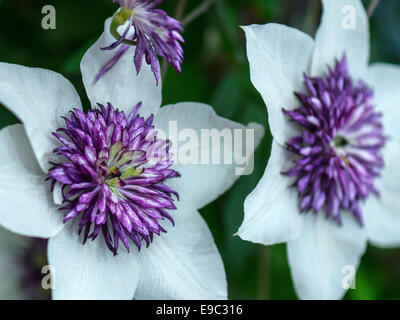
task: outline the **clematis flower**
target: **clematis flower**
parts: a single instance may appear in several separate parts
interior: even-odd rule
[[[298,30],[280,24],[252,25],[244,28],[247,39],[247,49],[252,82],[264,99],[269,113],[269,123],[273,138],[271,155],[263,177],[244,203],[245,217],[238,233],[242,239],[269,245],[286,242],[288,259],[295,288],[299,297],[305,299],[337,299],[342,297],[349,284],[346,279],[351,271],[356,269],[369,241],[374,245],[386,247],[400,245],[400,172],[398,164],[400,157],[400,131],[398,125],[400,119],[399,96],[400,67],[388,64],[376,63],[369,66],[369,36],[367,15],[359,0],[344,0],[332,1],[324,0],[321,24],[314,40]]]
[[[10,232],[0,227],[0,276],[2,280],[0,287],[0,300],[22,300],[26,299],[33,300],[44,300],[50,297],[47,291],[41,285],[43,278],[46,275],[42,273],[43,266],[47,265],[46,260],[46,240],[42,239],[35,239],[21,236]]]
[[[171,161],[169,140],[157,135],[161,132],[168,132],[170,121],[176,121],[178,130],[188,128],[198,132],[203,129],[245,130],[245,126],[218,117],[210,106],[194,103],[182,103],[159,108],[161,101],[161,88],[155,85],[150,67],[145,66],[139,75],[129,73],[130,55],[123,56],[113,70],[102,77],[95,87],[90,84],[99,67],[109,58],[100,48],[111,39],[108,20],[103,34],[84,56],[81,65],[83,80],[92,108],[86,114],[82,111],[80,99],[70,82],[55,72],[0,62],[0,101],[23,122],[0,130],[0,166],[2,173],[0,192],[2,203],[0,210],[0,225],[13,232],[31,237],[48,238],[48,260],[55,272],[53,299],[223,299],[227,297],[226,279],[223,264],[208,227],[197,210],[215,199],[232,185],[237,178],[235,164],[183,164]],[[255,126],[258,141],[262,132],[262,126]],[[190,145],[200,154],[200,145]],[[120,242],[127,248],[118,248]],[[149,153],[156,157],[145,157]]]
[[[111,58],[103,65],[95,77],[93,82],[96,82],[115,65],[131,46],[135,46],[134,61],[137,73],[141,71],[144,55],[146,63],[150,65],[158,84],[160,77],[160,69],[157,58],[157,55],[163,58],[170,64],[180,73],[183,60],[183,50],[179,42],[184,42],[183,38],[180,34],[183,30],[181,23],[177,20],[170,17],[162,10],[156,8],[163,0],[113,0],[122,7],[114,14],[110,27],[110,32],[114,37],[114,41],[110,40],[106,46],[102,47],[103,50],[110,50],[112,54]],[[121,33],[118,32],[122,29]]]

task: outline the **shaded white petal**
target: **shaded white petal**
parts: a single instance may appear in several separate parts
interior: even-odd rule
[[[239,229],[238,234],[242,239],[264,244],[269,245],[284,242],[295,239],[300,235],[302,228],[302,217],[298,209],[297,190],[291,186],[293,182],[292,179],[281,174],[294,164],[290,162],[294,155],[287,151],[274,141],[272,145],[271,156],[263,176],[256,187],[249,196],[245,199],[244,209],[245,215],[243,223]]]
[[[299,103],[293,93],[302,91],[303,85],[303,73],[309,70],[314,43],[312,39],[307,35],[295,29],[286,26],[271,23],[264,25],[251,25],[243,28],[246,34],[247,44],[247,52],[250,68],[251,81],[262,96],[267,106],[269,117],[269,122],[273,136],[282,146],[286,143],[288,139],[296,133],[294,129],[288,122],[282,111],[282,108],[291,109],[298,107]]]
[[[139,276],[139,269],[134,253],[128,254],[123,248],[119,251],[118,255],[114,257],[112,253],[106,246],[102,235],[99,235],[97,239],[93,241],[89,240],[84,246],[77,235],[77,226],[73,224],[66,227],[56,236],[49,240],[48,251],[49,262],[55,272],[54,278],[55,287],[53,290],[53,299],[61,300],[79,299],[77,300],[112,299],[116,299],[131,300],[135,292]]]
[[[29,238],[23,237],[8,231],[0,227],[0,300],[5,300],[24,299],[25,297],[20,283],[22,272],[18,255],[29,242]]]
[[[370,85],[374,91],[374,102],[378,111],[383,113],[384,132],[393,140],[400,139],[400,130],[399,126],[400,118],[400,104],[397,102],[400,101],[400,67],[396,65],[381,63],[375,63],[377,64],[372,64],[368,71],[367,80],[368,85]]]
[[[375,245],[382,247],[391,247],[400,245],[400,206],[399,191],[395,194],[387,191],[383,188],[379,198],[371,196],[362,208],[363,212],[366,231],[370,242]]]
[[[338,226],[333,220],[326,220],[325,216],[321,213],[317,215],[310,213],[303,217],[303,229],[299,238],[293,241],[287,243],[288,258],[292,276],[297,294],[302,299],[340,299],[344,295],[346,286],[351,283],[352,276],[354,276],[359,264],[360,259],[365,251],[366,245],[366,235],[365,231],[356,221],[350,213],[344,212],[342,214],[343,226]]]
[[[196,208],[200,208],[213,201],[230,188],[243,172],[243,168],[247,168],[247,174],[252,173],[253,154],[254,150],[258,145],[263,135],[263,127],[253,123],[246,127],[238,123],[219,117],[210,106],[198,103],[182,103],[166,106],[160,109],[154,123],[159,132],[163,131],[172,143],[171,151],[177,158],[172,168],[180,173],[181,177],[168,180],[167,184],[172,187],[179,193],[181,201],[187,203]],[[253,147],[245,142],[246,128],[251,130],[247,133],[254,134]],[[208,133],[213,134],[211,130],[213,130],[216,143],[209,137]],[[238,164],[240,155],[244,155],[243,162]],[[226,134],[226,138],[221,138],[220,133]],[[236,131],[238,139],[234,138]],[[228,154],[225,158],[225,148]]]
[[[171,212],[175,221],[174,228],[169,221],[162,225],[168,232],[159,236],[155,236],[153,243],[147,248],[143,248],[139,255],[141,274],[135,297],[137,299],[227,299],[227,285],[223,263],[210,231],[204,220],[196,210],[178,203],[178,210]]]
[[[50,183],[45,182],[45,177],[38,165],[33,153],[22,124],[18,124],[4,128],[0,132],[0,169],[1,173],[0,190],[0,197],[2,201],[0,208],[0,225],[14,232],[28,236],[48,238],[59,232],[63,226],[61,217],[53,203],[52,195],[50,189]]]
[[[66,115],[73,108],[81,108],[81,104],[79,96],[70,82],[65,78],[59,74],[48,70],[27,67],[5,63],[0,63],[0,102],[18,117],[23,123],[29,139],[32,145],[36,157],[43,171],[47,172],[49,168],[48,159],[49,155],[57,145],[57,140],[50,134],[65,124],[61,117]]]
[[[157,87],[156,81],[150,67],[147,63],[143,63],[141,72],[137,75],[133,59],[135,50],[134,46],[129,48],[115,66],[102,77],[97,83],[93,85],[93,81],[100,70],[116,53],[118,49],[112,50],[100,50],[116,41],[109,32],[111,17],[105,21],[104,32],[94,45],[86,52],[81,62],[81,70],[84,84],[93,108],[98,103],[104,104],[110,102],[114,107],[124,111],[129,115],[133,107],[139,102],[143,103],[139,113],[144,117],[157,113],[161,104],[161,80]]]
[[[380,193],[380,197],[371,196],[362,207],[366,229],[370,242],[376,245],[385,247],[388,246],[395,246],[400,245],[400,183],[400,169],[398,164],[400,157],[400,146],[398,140],[390,139],[384,148],[384,154],[385,166],[381,173],[381,177],[376,182],[376,186]]]
[[[315,50],[312,65],[312,76],[320,76],[327,73],[327,66],[333,66],[336,59],[340,59],[345,52],[348,60],[350,73],[355,79],[364,77],[366,72],[369,59],[369,26],[367,14],[360,0],[322,0],[323,6],[323,12],[320,26],[317,32],[315,40]]]
[[[377,110],[383,113],[383,118],[384,132],[389,137],[383,150],[385,165],[380,178],[376,181],[376,185],[380,193],[380,197],[371,197],[363,206],[364,220],[369,239],[374,244],[380,246],[394,246],[400,244],[400,177],[400,168],[399,164],[400,154],[400,130],[399,126],[400,118],[400,107],[397,102],[400,100],[400,67],[395,65],[380,63],[372,65],[368,71],[367,81],[372,87],[374,91],[374,100]]]

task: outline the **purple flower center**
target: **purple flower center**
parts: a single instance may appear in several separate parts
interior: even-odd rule
[[[177,20],[170,17],[162,10],[155,8],[163,0],[113,0],[122,7],[114,16],[110,28],[110,32],[117,40],[102,50],[111,50],[118,49],[112,59],[106,63],[99,72],[94,80],[96,82],[117,63],[131,45],[135,45],[134,63],[138,74],[142,66],[143,56],[145,56],[146,63],[150,65],[158,84],[160,77],[160,69],[157,58],[157,55],[163,58],[179,72],[181,72],[181,65],[183,61],[183,50],[179,42],[185,42],[180,34],[183,30],[181,23]],[[129,22],[123,34],[119,34],[117,30],[120,26],[124,25]],[[132,25],[135,31],[130,33]]]
[[[361,81],[354,83],[348,72],[347,61],[345,55],[340,61],[336,61],[334,69],[330,69],[326,77],[310,78],[304,75],[307,94],[295,93],[302,106],[292,111],[283,110],[285,114],[294,122],[301,126],[301,135],[292,138],[287,142],[288,149],[299,156],[294,165],[286,174],[292,177],[296,177],[295,185],[299,194],[299,206],[301,212],[313,211],[315,214],[324,208],[327,216],[332,218],[341,225],[341,210],[350,211],[362,226],[363,222],[359,202],[365,199],[372,193],[377,195],[378,191],[374,185],[374,181],[379,175],[384,164],[381,152],[386,140],[383,131],[380,113],[375,112],[372,104],[373,92]]]
[[[173,220],[166,210],[176,209],[171,195],[179,196],[176,192],[163,183],[167,180],[180,175],[169,168],[172,164],[168,141],[157,139],[152,115],[146,120],[137,114],[141,104],[140,102],[126,119],[124,112],[117,111],[110,103],[106,107],[99,104],[99,109],[91,109],[87,114],[75,108],[69,119],[65,118],[66,128],[60,128],[53,135],[63,144],[53,151],[64,160],[59,163],[52,163],[53,167],[49,170],[48,177],[53,185],[57,182],[62,185],[63,207],[59,210],[65,210],[64,223],[70,220],[79,218],[79,234],[83,231],[83,244],[90,237],[93,241],[102,231],[107,247],[116,255],[120,239],[129,252],[129,238],[140,251],[142,239],[148,245],[152,242],[154,232],[158,235],[165,231],[158,222],[167,217],[173,224]]]

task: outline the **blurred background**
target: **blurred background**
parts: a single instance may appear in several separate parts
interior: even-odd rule
[[[185,59],[180,76],[171,67],[167,71],[163,86],[163,105],[183,101],[194,101],[207,103],[213,106],[219,115],[246,124],[254,120],[267,126],[267,112],[263,101],[250,82],[244,35],[239,26],[255,23],[263,24],[269,22],[283,23],[300,29],[314,36],[320,17],[321,9],[320,0],[214,0],[203,14],[186,25],[184,35]],[[81,96],[83,102],[88,108],[89,104],[82,84],[79,63],[85,51],[102,34],[104,21],[119,7],[110,0],[93,0],[89,1],[73,0],[0,0],[0,61],[50,69],[63,74],[74,84]],[[296,299],[287,262],[285,245],[265,246],[253,244],[232,236],[237,230],[243,220],[243,203],[246,197],[253,189],[263,174],[270,152],[271,136],[267,128],[267,133],[255,156],[255,170],[252,175],[243,177],[225,194],[212,204],[202,209],[201,213],[211,229],[225,264],[229,288],[229,298],[234,299]],[[345,299],[400,299],[400,249],[380,249],[369,246],[357,274],[355,290],[349,290]],[[371,19],[371,60],[400,64],[400,0],[381,0]],[[186,0],[183,15],[177,11],[178,0],[165,0],[161,7],[171,15],[185,17],[201,4],[206,4],[207,0]],[[49,4],[56,8],[56,30],[44,30],[41,26],[43,6]],[[0,105],[0,128],[18,122],[16,118]],[[31,257],[37,277],[33,276],[32,281],[41,281],[40,271],[46,256],[39,253],[41,258]],[[48,292],[31,295],[37,298],[49,298]],[[26,245],[20,254],[32,252]],[[363,1],[365,6],[369,6],[369,1]]]

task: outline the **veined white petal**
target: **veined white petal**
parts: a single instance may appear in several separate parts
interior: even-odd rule
[[[365,251],[367,240],[366,231],[356,221],[352,215],[347,212],[343,212],[342,217],[343,225],[339,226],[332,220],[327,220],[325,216],[321,213],[317,215],[310,213],[305,216],[303,222],[303,229],[299,238],[287,243],[288,258],[292,276],[297,294],[302,299],[340,299],[351,284],[353,278],[358,267],[360,259]]]
[[[251,81],[263,98],[267,106],[269,117],[269,122],[272,134],[279,144],[284,145],[290,137],[296,133],[294,127],[290,125],[282,111],[282,108],[290,110],[300,106],[293,92],[299,92],[303,91],[303,73],[309,71],[314,43],[311,37],[295,29],[282,25],[274,24],[270,23],[265,25],[251,25],[243,28],[246,34],[247,44],[247,53],[250,66]]]
[[[134,254],[120,250],[117,256],[113,256],[112,252],[107,248],[101,235],[94,241],[88,241],[84,246],[77,235],[77,226],[73,224],[66,227],[56,236],[49,240],[48,251],[49,264],[53,267],[55,274],[53,274],[55,287],[53,290],[53,299],[60,300],[69,300],[74,299],[83,300],[112,300],[116,299],[131,300],[134,295],[139,277],[139,269],[137,261]]]
[[[210,231],[200,214],[194,209],[182,204],[178,204],[178,209],[172,213],[175,223],[174,228],[170,222],[163,223],[163,227],[167,230],[167,233],[155,237],[153,243],[138,254],[141,272],[138,286],[135,295],[135,299],[227,299],[227,283],[223,263]]]
[[[238,234],[242,239],[264,244],[269,245],[289,241],[297,238],[301,234],[303,220],[298,208],[297,191],[295,188],[291,188],[292,179],[281,174],[291,166],[290,160],[294,158],[292,154],[273,141],[271,155],[266,169],[263,176],[256,187],[246,199],[244,206],[245,215],[243,223],[239,229]]]
[[[32,145],[34,153],[43,171],[47,172],[49,168],[48,157],[59,142],[50,134],[65,124],[61,117],[66,115],[73,108],[81,108],[81,104],[79,96],[70,82],[60,74],[48,70],[36,68],[30,68],[18,65],[4,63],[0,63],[0,102],[18,117],[24,124],[24,128]]]
[[[216,199],[233,185],[243,172],[243,168],[247,168],[247,173],[252,173],[253,155],[254,150],[258,145],[263,135],[263,126],[252,123],[247,126],[219,117],[210,106],[198,103],[181,103],[179,104],[166,106],[160,109],[154,123],[160,133],[161,129],[172,142],[171,152],[176,156],[175,164],[171,167],[180,173],[181,177],[168,180],[167,184],[176,190],[180,196],[180,200],[196,208],[201,208]],[[246,146],[246,133],[250,140],[252,136],[254,144],[250,143]],[[242,155],[244,159],[239,159]]]
[[[134,52],[135,48],[131,46],[120,59],[114,67],[104,75],[97,83],[93,84],[94,79],[101,69],[116,53],[118,49],[112,50],[100,50],[116,41],[109,32],[111,17],[105,21],[104,32],[94,45],[86,52],[81,62],[81,68],[83,80],[87,93],[93,108],[98,103],[105,104],[109,102],[116,108],[124,111],[128,115],[137,103],[142,102],[142,106],[139,111],[140,115],[144,117],[157,113],[161,104],[161,90],[162,86],[161,82],[157,85],[150,66],[143,62],[141,73],[137,74],[133,60]]]
[[[1,172],[0,189],[0,197],[2,200],[2,206],[0,206],[0,225],[14,232],[29,236],[47,238],[56,234],[63,228],[62,218],[53,203],[52,195],[50,189],[50,183],[45,182],[45,176],[39,167],[34,156],[22,124],[18,124],[4,128],[0,132],[0,168]]]
[[[322,0],[323,6],[323,12],[320,26],[317,32],[315,40],[315,48],[312,65],[312,76],[319,76],[326,74],[328,66],[333,66],[336,59],[340,59],[345,52],[349,65],[349,71],[352,77],[356,79],[364,77],[366,73],[369,60],[369,24],[367,14],[360,0]]]

